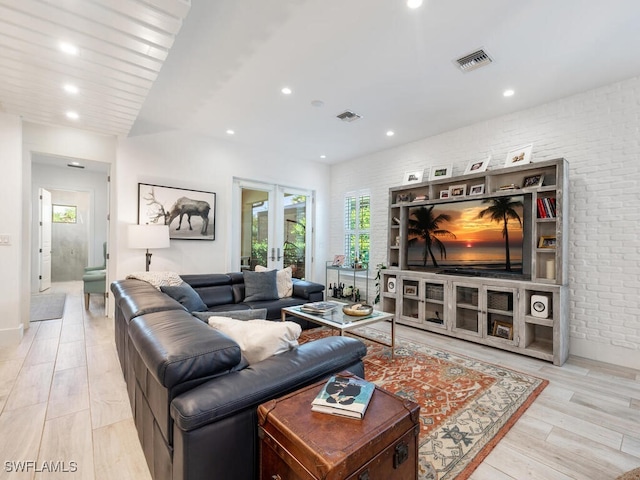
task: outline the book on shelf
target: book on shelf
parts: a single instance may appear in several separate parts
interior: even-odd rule
[[[556,199],[552,197],[546,197],[542,198],[537,198],[538,218],[556,218]]]
[[[316,302],[308,303],[302,305],[300,308],[301,311],[309,313],[316,313],[323,314],[328,312],[332,310],[341,305],[341,304],[335,302],[321,301]]]
[[[353,376],[334,375],[327,382],[312,402],[312,411],[360,419],[364,417],[365,413],[375,389],[375,384]]]

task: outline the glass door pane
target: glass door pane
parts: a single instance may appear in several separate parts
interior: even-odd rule
[[[480,328],[481,326],[479,319],[480,314],[479,301],[479,290],[477,287],[454,284],[455,305],[454,316],[454,329],[480,334],[481,332]]]
[[[268,266],[268,256],[270,245],[270,220],[269,207],[270,209],[269,191],[242,188],[241,193],[241,246],[240,251],[241,269],[248,269],[253,270],[256,265]]]
[[[283,230],[282,263],[281,268],[285,268],[291,266],[293,278],[305,279],[306,271],[307,219],[307,210],[308,196],[303,194],[287,193],[283,193],[283,211],[284,215]]]

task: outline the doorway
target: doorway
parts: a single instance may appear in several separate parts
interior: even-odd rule
[[[37,153],[32,153],[31,170],[32,211],[31,236],[31,291],[35,293],[40,290],[40,278],[42,274],[40,254],[41,228],[40,189],[51,191],[51,207],[44,215],[51,221],[51,282],[82,281],[85,267],[105,264],[104,245],[108,240],[109,182],[109,173],[110,164],[106,163]]]
[[[257,264],[273,269],[292,268],[292,277],[302,279],[311,277],[313,216],[312,211],[314,195],[312,191],[272,184],[234,179],[234,218],[240,218],[240,222],[235,222],[234,241],[234,261],[243,269],[253,270]]]

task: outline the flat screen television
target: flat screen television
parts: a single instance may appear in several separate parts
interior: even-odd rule
[[[513,195],[499,195],[477,199],[467,197],[449,202],[410,208],[409,213],[407,259],[409,269],[452,274],[530,279],[531,249],[530,233],[532,229],[531,206],[531,194],[518,193]]]

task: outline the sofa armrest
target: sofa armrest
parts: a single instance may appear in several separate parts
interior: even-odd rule
[[[161,385],[169,389],[179,384],[194,380],[204,379],[234,370],[242,360],[240,346],[225,335],[209,326],[185,311],[176,310],[153,313],[139,316],[131,320],[128,327],[130,339],[138,352],[147,369]]]
[[[349,337],[335,336],[306,343],[284,353],[269,358],[242,370],[215,378],[176,397],[171,404],[171,414],[177,427],[184,431],[190,431],[233,415],[244,410],[255,408],[260,404],[357,364],[362,368],[361,359],[366,355],[366,347],[360,340]],[[362,375],[363,371],[354,373]]]
[[[293,297],[303,298],[309,300],[318,296],[313,294],[322,294],[325,288],[325,286],[321,284],[313,282],[296,279],[293,279]]]

